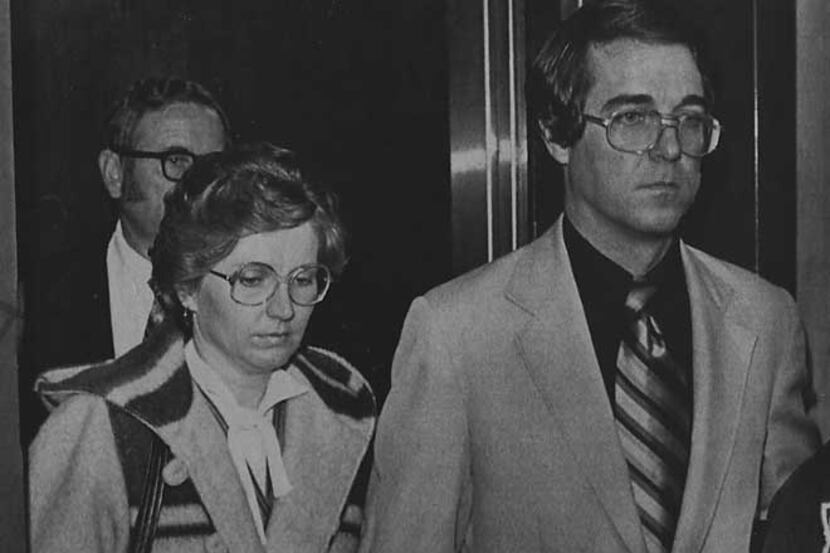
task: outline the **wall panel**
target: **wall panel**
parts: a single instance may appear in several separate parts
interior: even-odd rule
[[[24,513],[23,466],[19,427],[17,361],[17,351],[21,309],[18,302],[18,286],[12,119],[12,90],[10,21],[8,0],[0,0],[0,453],[0,534],[0,551],[11,553],[25,551],[26,530]]]
[[[796,67],[797,81],[797,215],[798,302],[806,327],[813,357],[814,373],[819,389],[823,391],[817,416],[825,441],[830,437],[830,320],[830,37],[830,5],[824,0],[798,0],[796,17],[798,59]]]

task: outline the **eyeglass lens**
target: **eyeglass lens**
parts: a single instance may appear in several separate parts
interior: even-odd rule
[[[642,151],[651,148],[658,140],[665,126],[675,126],[677,133],[677,138],[681,151],[691,156],[701,156],[710,152],[714,148],[713,137],[714,126],[711,118],[703,115],[689,114],[679,116],[676,120],[676,125],[664,125],[662,115],[657,112],[622,112],[613,117],[608,128],[608,134],[609,140],[615,148],[626,151]]]
[[[282,281],[286,282],[289,296],[293,302],[299,305],[312,305],[321,301],[327,291],[330,284],[330,274],[327,268],[321,265],[311,265],[299,267],[293,271],[285,278],[279,276],[270,265],[259,263],[248,263],[237,272],[231,291],[232,298],[238,302],[247,305],[257,305],[265,302],[274,294]]]
[[[169,152],[162,159],[162,166],[165,177],[173,181],[177,181],[181,180],[185,172],[194,162],[194,155],[184,152]]]

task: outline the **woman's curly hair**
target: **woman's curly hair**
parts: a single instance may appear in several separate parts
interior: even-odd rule
[[[253,234],[297,227],[309,221],[319,240],[318,261],[328,267],[334,275],[339,275],[346,264],[345,232],[340,221],[334,195],[311,181],[302,171],[296,155],[292,151],[264,143],[254,143],[199,157],[183,178],[165,198],[165,213],[150,254],[153,266],[151,285],[166,314],[178,321],[182,330],[189,334],[191,329],[178,295],[179,291],[193,290],[209,270],[231,253],[240,239]]]

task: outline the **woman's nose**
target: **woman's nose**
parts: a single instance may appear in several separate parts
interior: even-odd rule
[[[288,293],[288,288],[281,282],[276,291],[266,303],[266,313],[269,317],[284,320],[288,320],[292,318],[294,314],[294,305]]]

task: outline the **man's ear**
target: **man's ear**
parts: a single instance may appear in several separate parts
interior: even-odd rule
[[[123,191],[124,170],[120,157],[116,153],[109,149],[104,149],[99,153],[98,160],[98,166],[106,189],[112,199],[117,199],[121,198]]]
[[[563,165],[567,165],[569,161],[570,148],[565,147],[555,141],[551,129],[540,122],[538,122],[539,129],[542,139],[549,154],[559,163]]]

